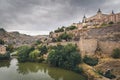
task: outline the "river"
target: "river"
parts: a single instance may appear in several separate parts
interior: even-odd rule
[[[47,64],[37,63],[25,62],[27,63],[19,63],[17,59],[15,58],[14,58],[10,61],[0,61],[0,80],[85,80],[84,77],[79,74],[75,73],[74,72],[62,69],[53,67],[49,67]]]

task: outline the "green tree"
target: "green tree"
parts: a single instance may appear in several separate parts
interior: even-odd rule
[[[80,70],[81,72],[81,69],[77,68],[77,66],[81,61],[81,57],[78,50],[76,49],[77,47],[76,46],[72,44],[67,44],[69,45],[61,46],[63,45],[59,45],[52,47],[52,48],[49,53],[48,58],[48,63],[53,66],[64,68],[66,69],[75,71],[76,72],[80,72],[76,70]]]
[[[9,44],[6,49],[7,51],[12,52],[13,52],[14,48],[12,44]]]
[[[3,45],[6,43],[1,39],[0,40],[0,44]]]
[[[22,62],[28,61],[29,57],[29,53],[33,50],[33,48],[28,46],[21,46],[18,50],[18,59],[21,63]]]
[[[41,57],[42,55],[47,53],[48,49],[47,49],[46,45],[41,45],[43,44],[39,45],[38,44],[38,49],[40,52]]]
[[[10,59],[10,52],[5,53],[7,54],[0,54],[0,60],[6,60]]]
[[[66,32],[62,34],[57,38],[60,39],[68,41],[72,39],[72,34],[67,34]]]
[[[77,29],[77,27],[75,26],[71,26],[66,28],[67,31]]]
[[[29,57],[31,61],[35,61],[37,58],[38,57],[40,56],[40,51],[39,50],[35,50],[31,52],[30,51]]]

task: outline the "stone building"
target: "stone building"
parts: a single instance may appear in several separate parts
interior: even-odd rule
[[[116,13],[116,15],[113,10],[110,14],[103,14],[101,10],[99,9],[97,12],[97,14],[91,17],[87,18],[85,17],[87,16],[84,16],[82,21],[84,21],[81,23],[86,23],[86,25],[92,25],[90,26],[105,24],[103,23],[108,24],[111,22],[115,23],[119,23],[120,21],[120,13]]]
[[[0,54],[5,54],[6,52],[6,47],[4,45],[0,45]]]

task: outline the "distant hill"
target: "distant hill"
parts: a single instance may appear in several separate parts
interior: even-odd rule
[[[16,31],[14,32],[8,32],[2,28],[0,28],[0,39],[4,40],[6,44],[12,44],[16,47],[18,47],[24,45],[31,45],[37,41],[37,40],[42,38],[43,36],[42,35],[36,36],[32,36],[24,34],[22,34]]]

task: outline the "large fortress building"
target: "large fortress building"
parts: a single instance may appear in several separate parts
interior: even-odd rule
[[[89,25],[96,25],[105,24],[103,23],[107,24],[112,23],[110,22],[115,23],[119,23],[120,21],[120,13],[116,13],[116,15],[113,10],[110,14],[103,14],[101,10],[99,9],[97,12],[97,14],[91,17],[87,18],[86,17],[85,15],[83,18],[82,23],[85,23]]]
[[[73,23],[72,26],[77,26],[79,30],[80,29],[81,29],[86,26],[91,28],[92,27],[99,26],[103,24],[117,23],[120,23],[120,13],[116,13],[116,15],[113,10],[110,14],[103,14],[101,10],[99,9],[98,8],[97,14],[91,17],[88,17],[88,18],[84,15],[82,22],[77,23]]]

